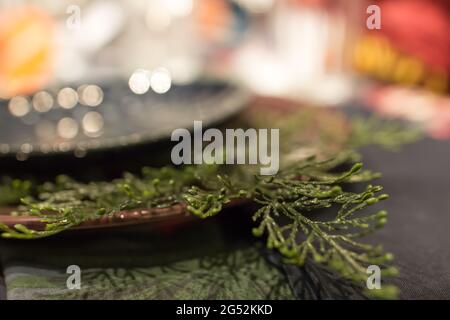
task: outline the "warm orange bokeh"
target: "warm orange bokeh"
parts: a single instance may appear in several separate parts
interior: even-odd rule
[[[196,3],[196,6],[194,12],[195,19],[198,24],[201,36],[210,41],[215,40],[222,38],[224,33],[227,32],[232,20],[232,14],[231,9],[228,3],[224,0],[204,0]]]
[[[28,94],[33,92],[44,86],[50,78],[52,67],[52,59],[54,47],[54,39],[53,34],[54,28],[52,18],[44,11],[38,8],[29,6],[20,6],[0,11],[0,97],[5,98],[20,94]]]

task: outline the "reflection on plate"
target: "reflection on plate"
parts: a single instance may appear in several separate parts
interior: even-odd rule
[[[222,82],[204,82],[181,86],[173,86],[164,95],[149,91],[141,95],[133,93],[125,81],[116,80],[104,84],[96,85],[75,85],[39,92],[29,97],[18,96],[8,100],[0,100],[0,157],[16,157],[19,161],[37,156],[72,153],[78,157],[84,157],[90,150],[105,150],[113,148],[153,142],[169,137],[172,131],[177,128],[191,128],[194,120],[202,120],[206,126],[221,121],[241,110],[248,100],[249,96],[246,91]]]

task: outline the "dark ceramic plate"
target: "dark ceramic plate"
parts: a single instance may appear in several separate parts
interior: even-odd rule
[[[202,120],[205,127],[223,122],[243,109],[251,96],[245,91],[225,82],[200,82],[184,86],[173,86],[166,94],[158,94],[149,90],[146,94],[137,95],[132,92],[125,81],[115,80],[96,85],[95,90],[101,89],[102,98],[100,104],[91,106],[82,99],[83,91],[80,85],[67,86],[52,90],[46,90],[43,96],[20,97],[13,100],[0,100],[0,175],[21,176],[48,180],[53,178],[55,174],[62,172],[83,179],[109,178],[115,176],[117,171],[132,170],[133,164],[138,168],[148,161],[163,154],[166,150],[159,145],[168,141],[172,131],[177,128],[192,128],[194,120]],[[112,216],[82,224],[75,229],[87,229],[120,226],[150,222],[180,221],[191,220],[192,216],[187,215],[183,206],[174,206],[166,209],[123,211]],[[0,208],[0,222],[12,226],[19,223],[31,228],[39,229],[43,226],[38,218],[30,216],[11,216],[10,212],[15,208]],[[70,97],[76,92],[78,102],[71,107]],[[69,96],[57,96],[65,88]],[[44,103],[53,100],[53,105],[50,109]],[[96,92],[91,92],[91,101],[95,96]]]
[[[202,120],[205,126],[222,121],[241,110],[249,98],[247,92],[232,85],[221,82],[201,82],[183,86],[172,86],[170,90],[164,94],[158,94],[149,90],[146,94],[136,95],[130,89],[126,81],[114,80],[100,84],[91,90],[89,99],[97,103],[98,88],[101,88],[102,102],[94,107],[82,103],[83,87],[78,85],[66,86],[72,89],[61,92],[62,88],[47,90],[44,95],[19,98],[14,100],[0,100],[0,160],[4,158],[16,158],[23,161],[36,157],[49,156],[60,154],[74,154],[79,157],[83,157],[89,152],[151,143],[168,137],[175,128],[192,128],[194,120]],[[74,92],[77,92],[77,103],[72,107]],[[53,100],[53,106],[48,110],[48,100]]]
[[[129,226],[141,224],[177,224],[189,222],[199,218],[187,212],[185,206],[177,204],[166,208],[138,209],[118,212],[110,216],[105,216],[99,219],[87,221],[74,227],[70,230],[85,230],[96,229],[113,228]],[[0,222],[12,228],[15,224],[21,224],[33,230],[43,230],[45,226],[38,217],[30,216],[13,216],[9,214],[17,208],[11,207],[2,207],[0,210]],[[246,204],[248,201],[238,200],[234,200],[226,206],[226,209],[233,208],[237,206]]]
[[[350,130],[349,124],[343,116],[335,112],[328,109],[316,109],[306,108],[302,114],[307,119],[307,123],[303,123],[304,127],[300,136],[295,141],[299,141],[301,145],[311,144],[327,150],[331,149],[336,150],[342,148],[349,134]],[[184,205],[175,205],[171,207],[162,209],[138,209],[130,211],[122,211],[110,216],[104,217],[100,219],[86,222],[81,225],[74,228],[75,230],[86,229],[94,229],[112,227],[120,227],[130,225],[145,223],[175,223],[193,220],[195,217],[186,213]],[[242,115],[241,119],[251,119],[256,122],[258,118],[263,118],[266,125],[268,120],[271,124],[279,124],[279,120],[288,121],[288,119],[297,120],[291,116],[298,108],[297,104],[292,102],[278,99],[262,98],[251,101],[250,106]],[[10,226],[17,224],[23,224],[30,228],[37,229],[42,228],[43,224],[39,220],[39,218],[31,216],[11,216],[10,213],[16,208],[0,208],[0,222]],[[236,103],[239,96],[239,102],[243,103],[246,96],[236,91]],[[232,207],[238,205],[245,204],[245,201],[233,201],[226,207]],[[241,108],[236,105],[227,112],[221,114],[223,116],[232,114],[231,110],[237,110]],[[124,157],[122,157],[117,159],[123,168]],[[323,141],[324,132],[328,138],[325,146]],[[101,166],[101,171],[105,170],[105,166]],[[129,153],[126,153],[126,157],[130,157]],[[300,148],[298,153],[302,153]],[[211,120],[215,118],[208,118]],[[212,108],[216,107],[211,105]]]

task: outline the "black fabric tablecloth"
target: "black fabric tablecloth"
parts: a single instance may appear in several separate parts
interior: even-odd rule
[[[400,275],[393,281],[401,290],[401,299],[450,299],[450,141],[437,141],[429,139],[425,139],[413,144],[404,146],[397,152],[382,150],[376,147],[368,147],[363,149],[365,167],[384,173],[379,183],[385,187],[385,191],[392,196],[382,204],[389,212],[388,225],[371,237],[378,243],[383,243],[386,249],[396,255],[395,264],[400,268]]]

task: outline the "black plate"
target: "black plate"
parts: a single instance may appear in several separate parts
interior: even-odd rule
[[[143,149],[147,155],[158,155],[158,143],[168,141],[173,130],[177,128],[192,128],[194,120],[202,120],[205,127],[221,122],[239,112],[248,102],[249,96],[246,91],[224,82],[200,82],[184,86],[173,86],[166,94],[158,94],[150,91],[142,95],[136,95],[130,90],[126,81],[115,80],[99,85],[103,91],[103,102],[95,107],[78,104],[70,109],[65,109],[58,105],[56,97],[59,89],[47,90],[55,100],[54,105],[49,111],[42,113],[31,108],[25,116],[17,117],[10,112],[7,100],[0,100],[0,164],[2,168],[0,174],[43,170],[49,167],[65,172],[69,171],[69,161],[73,161],[78,166],[88,159],[96,163],[116,157],[118,151],[127,150],[131,152],[123,157],[142,157],[141,153],[133,154],[133,150]],[[99,113],[103,122],[103,129],[94,135],[88,134],[83,130],[83,119],[88,112]],[[78,127],[78,134],[70,139],[61,137],[56,130],[58,122],[64,118],[70,118],[76,122]],[[45,135],[38,134],[38,129],[43,123],[53,128],[53,133]],[[79,85],[66,86],[76,90]],[[26,97],[31,102],[33,97]]]

